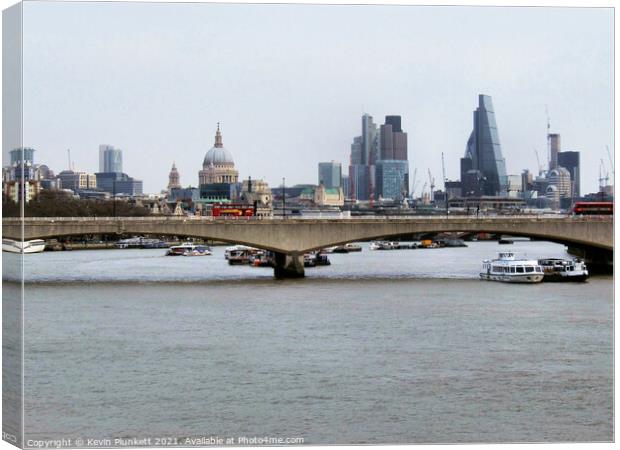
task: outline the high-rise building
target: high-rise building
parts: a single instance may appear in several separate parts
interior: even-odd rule
[[[327,188],[337,188],[342,187],[342,165],[338,162],[332,161],[330,162],[320,162],[318,165],[318,183],[321,184],[321,183]]]
[[[135,179],[124,173],[114,172],[100,172],[95,174],[96,178],[96,187],[100,190],[114,195],[117,194],[124,194],[132,196],[143,194],[143,181]]]
[[[577,151],[564,151],[557,154],[557,161],[558,166],[563,167],[567,169],[571,176],[571,180],[573,184],[573,193],[572,197],[576,198],[580,197],[580,153]]]
[[[364,114],[362,117],[362,164],[369,165],[373,165],[377,157],[377,126],[373,121],[373,117],[368,114]]]
[[[480,94],[479,99],[479,106],[473,113],[473,129],[466,146],[465,156],[461,161],[461,180],[463,184],[463,196],[471,196],[470,192],[479,192],[483,195],[494,196],[506,194],[506,176],[505,161],[502,154],[491,96]],[[482,183],[482,186],[475,187],[471,183]]]
[[[552,170],[558,167],[558,155],[561,150],[561,144],[560,135],[552,133],[548,135],[548,142],[550,155],[549,166],[549,170]]]
[[[397,201],[402,201],[408,194],[408,176],[409,168],[407,160],[379,160],[376,164],[376,180],[377,198],[390,199]]]
[[[112,145],[102,144],[99,147],[99,172],[101,173],[105,172],[109,173],[112,172],[121,173],[123,172],[122,163],[122,149],[115,149]]]
[[[347,175],[343,175],[342,178],[342,185],[343,191],[345,198],[350,198],[350,189],[349,176]]]
[[[513,198],[520,198],[522,195],[522,175],[507,175],[506,180],[506,184],[507,196]]]
[[[63,189],[69,189],[73,191],[95,189],[97,188],[97,178],[95,174],[70,170],[66,170],[59,173],[57,177],[60,181],[60,187]]]
[[[351,146],[350,161],[350,165],[363,164],[362,149],[362,137],[360,136],[355,137]]]
[[[391,115],[393,116],[386,116],[385,124],[380,126],[380,159],[387,160],[408,160],[407,147],[407,133],[402,131],[401,122],[401,116]]]
[[[349,166],[349,180],[350,186],[349,190],[350,198],[356,200],[369,200],[370,196],[370,168],[368,165],[360,164],[353,164]]]
[[[34,163],[34,154],[35,150],[33,148],[25,147],[24,148],[20,147],[21,148],[16,148],[10,151],[10,162],[12,166],[23,162],[28,163],[31,165]]]
[[[375,199],[379,198],[399,200],[409,195],[409,172],[407,156],[407,133],[403,132],[401,124],[401,116],[394,115],[390,115],[385,117],[385,124],[380,126],[379,149],[379,159],[376,163],[376,180]]]

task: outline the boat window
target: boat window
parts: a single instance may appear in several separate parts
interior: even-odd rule
[[[542,272],[542,267],[538,266],[536,268],[536,272]]]
[[[517,268],[516,266],[516,272],[519,273],[524,273],[524,268],[522,266],[518,266]]]
[[[525,269],[525,271],[529,273],[530,272],[534,272],[534,267],[530,266],[526,266]]]
[[[511,268],[510,266],[510,271],[511,273],[515,273],[516,271],[516,269],[513,265]]]

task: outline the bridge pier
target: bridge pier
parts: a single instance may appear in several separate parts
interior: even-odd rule
[[[303,254],[299,254],[295,253],[291,254],[281,253],[276,252],[274,260],[274,275],[276,279],[280,279],[303,278],[305,275]]]
[[[570,244],[567,248],[567,252],[584,260],[589,270],[590,274],[613,274],[613,252],[614,251],[590,247],[591,248],[572,246]]]

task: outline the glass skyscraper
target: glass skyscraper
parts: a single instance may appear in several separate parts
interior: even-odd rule
[[[580,153],[577,151],[564,151],[557,154],[557,160],[558,166],[566,168],[569,171],[573,185],[573,197],[580,197]]]
[[[486,95],[479,95],[479,105],[473,114],[474,127],[467,143],[465,157],[461,159],[461,180],[478,180],[482,185],[464,190],[463,194],[467,196],[476,191],[483,195],[492,196],[505,195],[507,191],[505,161],[502,155],[493,106],[491,97]]]
[[[122,149],[116,149],[110,145],[103,144],[99,146],[99,171],[103,173],[122,173]]]
[[[407,160],[379,160],[376,164],[376,177],[377,197],[399,201],[408,195],[408,176],[409,168]]]
[[[323,183],[326,188],[337,188],[341,187],[342,183],[342,170],[341,163],[333,161],[329,162],[320,162],[318,165],[318,178],[319,184]]]

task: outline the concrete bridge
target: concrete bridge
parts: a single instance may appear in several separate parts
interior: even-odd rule
[[[421,216],[397,217],[375,216],[357,219],[271,219],[245,218],[182,217],[170,216],[163,217],[71,218],[26,218],[22,223],[20,219],[3,218],[3,237],[19,240],[28,240],[38,238],[45,239],[81,235],[114,234],[170,236],[186,236],[242,244],[273,251],[276,255],[275,277],[279,278],[304,277],[303,254],[309,251],[354,241],[393,237],[420,233],[441,232],[484,232],[529,237],[556,242],[585,250],[613,252],[613,218],[608,216],[518,216],[485,216],[478,218],[470,216]]]

